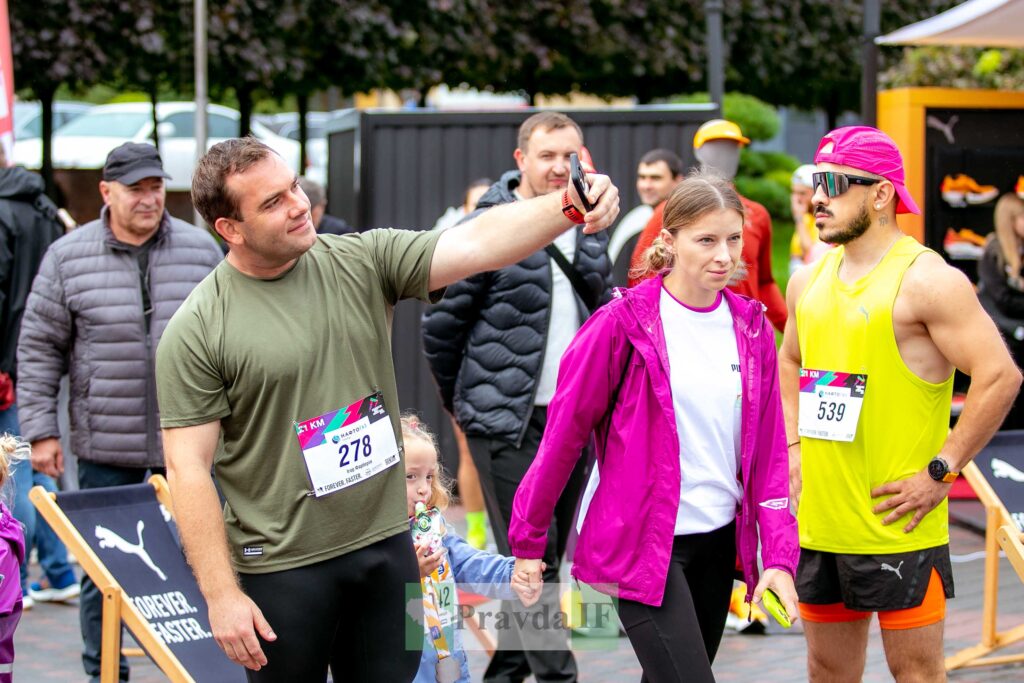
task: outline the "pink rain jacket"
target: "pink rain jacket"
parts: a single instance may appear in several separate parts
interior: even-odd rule
[[[662,281],[661,275],[628,290],[616,290],[614,300],[597,311],[580,330],[561,360],[556,394],[548,408],[548,422],[538,453],[516,494],[509,534],[510,547],[517,558],[542,558],[555,504],[573,467],[593,432],[601,480],[587,512],[574,555],[573,576],[607,593],[655,606],[662,602],[673,542],[680,492],[679,444],[670,385],[669,362],[659,310]],[[763,565],[795,574],[799,553],[796,522],[789,508],[788,464],[774,334],[760,303],[725,290],[723,294],[733,316],[740,362],[742,386],[741,482],[744,494],[736,516],[737,549],[748,591],[748,602],[758,579],[757,550],[760,537]],[[618,393],[614,411],[607,413],[617,386]]]

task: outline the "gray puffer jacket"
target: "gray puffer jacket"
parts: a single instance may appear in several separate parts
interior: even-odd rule
[[[155,384],[155,350],[168,321],[196,285],[221,261],[223,254],[209,233],[165,213],[148,256],[148,281],[152,309],[150,331],[147,336],[138,261],[131,247],[117,241],[108,225],[105,207],[102,216],[55,242],[46,252],[28,298],[18,345],[18,410],[22,436],[30,441],[59,436],[57,417],[58,382],[64,373],[70,373],[71,448],[78,458],[104,464],[134,467],[163,467]]]

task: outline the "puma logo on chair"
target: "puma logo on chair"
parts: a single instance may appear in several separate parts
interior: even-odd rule
[[[97,525],[95,529],[95,534],[98,539],[100,548],[114,548],[124,553],[137,556],[152,570],[158,575],[161,580],[166,581],[167,577],[161,569],[156,566],[145,549],[142,535],[144,528],[144,521],[138,520],[137,529],[138,543],[131,543],[125,540],[116,533],[104,527]]]

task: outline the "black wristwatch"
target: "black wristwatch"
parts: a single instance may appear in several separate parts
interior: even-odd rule
[[[959,473],[951,472],[948,464],[943,458],[936,456],[929,462],[927,470],[930,477],[937,482],[951,483],[955,481]]]

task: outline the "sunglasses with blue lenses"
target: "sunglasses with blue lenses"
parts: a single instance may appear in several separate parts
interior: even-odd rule
[[[833,198],[839,196],[848,191],[851,185],[862,185],[869,186],[882,182],[878,179],[865,177],[836,172],[816,172],[812,174],[812,186],[815,192],[820,187],[829,198]]]

